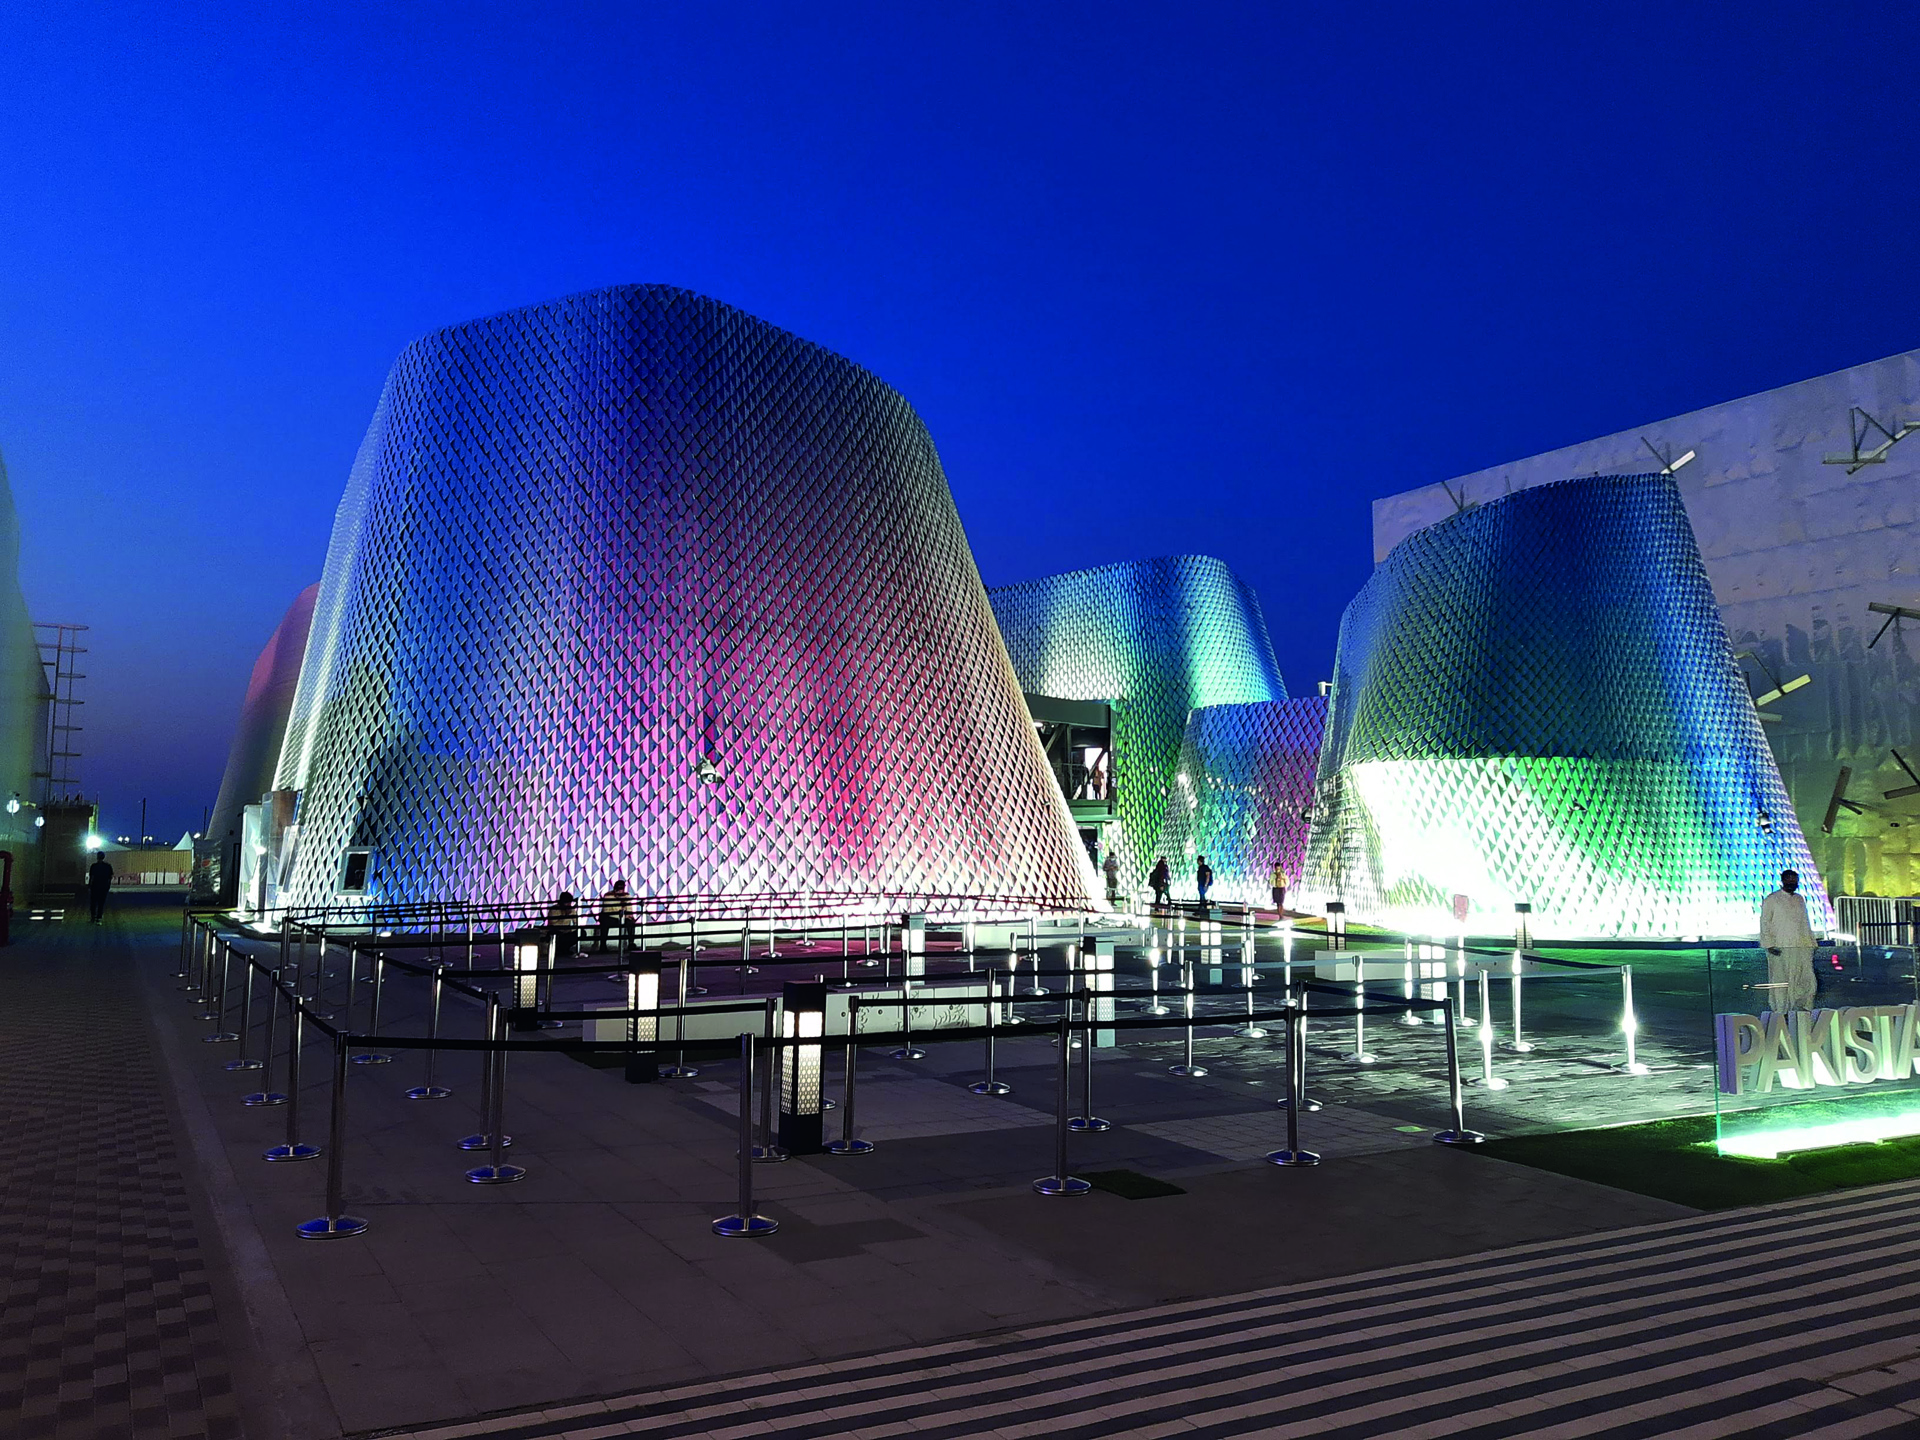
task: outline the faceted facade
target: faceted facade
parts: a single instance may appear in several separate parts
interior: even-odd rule
[[[993,609],[1021,684],[1028,692],[1067,699],[1109,702],[1113,708],[1116,823],[1108,828],[1107,843],[1120,857],[1123,888],[1139,889],[1162,847],[1161,828],[1177,773],[1189,712],[1199,707],[1279,700],[1286,696],[1257,598],[1221,561],[1205,557],[1177,556],[1063,574],[990,591]]]
[[[1194,711],[1189,720],[1161,843],[1172,867],[1175,899],[1197,899],[1194,868],[1203,854],[1216,877],[1211,893],[1214,900],[1270,906],[1271,874],[1277,864],[1289,878],[1289,903],[1303,875],[1327,705],[1321,696],[1261,703],[1217,706]]]
[[[852,897],[987,896],[1085,906],[1095,879],[1044,761],[929,436],[903,398],[854,364],[729,307],[675,288],[640,286],[597,291],[442,331],[408,347],[394,367],[338,515],[276,783],[300,791],[290,897],[305,904],[333,897],[349,850],[372,850],[373,893],[391,899],[522,897],[599,890],[617,877],[648,895],[823,894]]]
[[[199,853],[205,863],[196,867],[196,887],[227,904],[235,901],[240,865],[243,808],[260,800],[273,783],[298,682],[319,587],[316,582],[299,593],[261,651],[252,670],[221,785]]]
[[[1452,929],[1456,897],[1465,897],[1469,928],[1505,929],[1515,902],[1531,903],[1536,935],[1752,934],[1760,901],[1785,867],[1800,870],[1817,924],[1831,913],[1734,658],[1675,483],[1662,475],[1567,480],[1491,501],[1409,536],[1387,556],[1343,616],[1307,879],[1317,898],[1344,900],[1352,917],[1423,931]]]

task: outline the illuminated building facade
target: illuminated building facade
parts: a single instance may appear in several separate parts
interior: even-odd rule
[[[1192,712],[1183,742],[1161,844],[1172,869],[1175,899],[1196,899],[1195,862],[1204,854],[1215,876],[1211,899],[1267,907],[1271,904],[1270,879],[1276,864],[1287,874],[1290,891],[1297,893],[1305,863],[1327,707],[1326,698],[1316,696],[1268,702],[1214,706]]]
[[[1516,491],[1409,535],[1387,556],[1343,616],[1307,879],[1319,900],[1342,899],[1353,918],[1423,931],[1451,928],[1455,896],[1466,896],[1469,929],[1505,929],[1516,901],[1532,904],[1535,935],[1751,934],[1758,905],[1784,867],[1816,873],[1737,666],[1676,485],[1665,475],[1577,479]],[[1817,925],[1831,914],[1820,885],[1806,886]]]
[[[1087,905],[1095,878],[1037,742],[930,437],[903,398],[860,367],[732,308],[676,288],[636,286],[597,291],[447,329],[411,345],[395,364],[338,513],[275,784],[300,796],[285,895],[297,904],[330,901],[345,890],[404,900],[596,893],[619,877],[640,895],[956,894]]]
[[[293,601],[254,663],[220,788],[204,838],[196,848],[195,886],[203,897],[231,904],[238,898],[244,807],[260,802],[264,793],[272,788],[303,659],[319,587],[317,583],[304,589]]]
[[[1022,687],[1031,694],[1112,705],[1115,818],[1103,841],[1120,855],[1123,887],[1138,889],[1162,848],[1162,830],[1190,712],[1203,706],[1277,701],[1286,695],[1257,598],[1224,564],[1209,557],[1178,556],[1072,572],[991,590],[993,610]]]
[[[1468,506],[1571,476],[1670,468],[1686,508],[1718,606],[1815,860],[1834,894],[1920,895],[1920,795],[1908,767],[1920,771],[1920,620],[1920,582],[1914,566],[1920,543],[1920,351],[1910,351],[1380,499],[1372,507],[1376,562],[1407,536]]]

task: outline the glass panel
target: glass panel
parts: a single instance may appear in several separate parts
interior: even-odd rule
[[[1715,1032],[1717,1137],[1720,1152],[1766,1159],[1792,1152],[1920,1134],[1920,1075],[1916,1074],[1920,1000],[1912,948],[1846,942],[1817,945],[1812,955],[1812,1007],[1788,1009],[1794,999],[1804,999],[1809,978],[1791,951],[1775,958],[1759,948],[1716,950],[1711,953],[1709,981]]]

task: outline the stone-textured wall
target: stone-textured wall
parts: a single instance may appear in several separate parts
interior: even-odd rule
[[[1920,893],[1920,796],[1888,801],[1882,792],[1911,784],[1891,756],[1895,749],[1920,771],[1920,622],[1906,622],[1867,648],[1886,617],[1868,612],[1871,600],[1920,607],[1920,432],[1891,447],[1884,462],[1860,468],[1823,464],[1824,456],[1848,453],[1850,407],[1858,406],[1890,429],[1920,418],[1920,351],[1913,351],[1375,501],[1373,530],[1376,563],[1402,538],[1457,511],[1517,490],[1582,475],[1643,472],[1694,450],[1676,478],[1734,647],[1756,651],[1783,680],[1810,673],[1813,682],[1765,708],[1782,718],[1764,727],[1814,855],[1832,893]],[[1847,796],[1869,809],[1857,816],[1843,809],[1831,835],[1822,834],[1821,824],[1841,766],[1853,770]],[[1757,692],[1767,687],[1755,662],[1745,661]]]

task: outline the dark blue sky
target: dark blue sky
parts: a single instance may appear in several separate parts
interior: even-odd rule
[[[0,439],[25,527],[24,581],[34,615],[92,624],[86,777],[118,832],[152,799],[150,828],[178,836],[212,800],[249,665],[290,598],[317,574],[345,473],[395,352],[428,329],[601,284],[657,280],[707,292],[857,360],[903,392],[933,431],[988,584],[1116,559],[1191,550],[1221,555],[1261,592],[1289,686],[1304,692],[1329,671],[1337,616],[1369,569],[1368,502],[1397,490],[1920,345],[1913,240],[1920,194],[1905,6],[1288,6],[110,5],[0,8]]]

